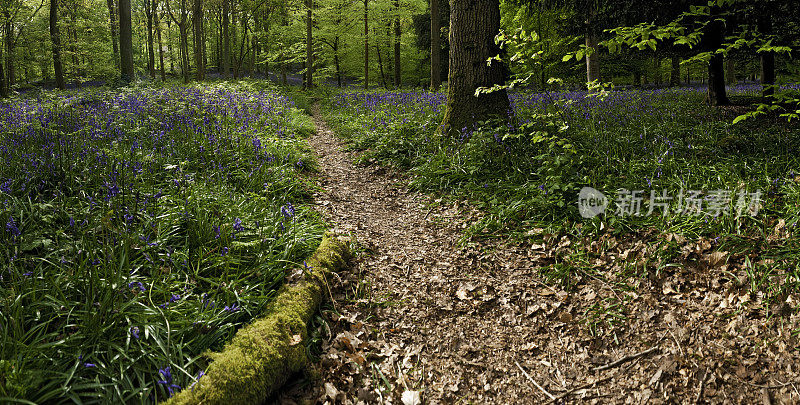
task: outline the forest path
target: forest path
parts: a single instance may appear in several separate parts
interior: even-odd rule
[[[794,386],[782,382],[795,380],[800,355],[787,343],[779,350],[756,344],[766,337],[786,339],[793,327],[777,325],[785,320],[775,316],[767,328],[762,317],[744,313],[723,317],[717,304],[729,288],[716,281],[716,273],[688,266],[666,269],[664,274],[637,278],[634,286],[613,288],[623,270],[617,258],[649,253],[653,235],[641,234],[618,240],[612,236],[578,238],[568,235],[545,235],[541,229],[529,230],[544,242],[515,243],[482,240],[459,244],[464,229],[481,214],[467,204],[449,203],[406,189],[404,176],[389,168],[355,166],[357,154],[349,151],[328,127],[315,106],[313,116],[318,130],[309,143],[319,157],[321,191],[315,197],[319,211],[338,234],[355,236],[359,250],[351,271],[331,279],[332,303],[321,313],[326,323],[311,332],[322,339],[322,353],[305,384],[294,384],[277,398],[278,403],[416,404],[418,394],[424,403],[459,403],[490,404],[553,403],[562,396],[567,402],[594,403],[695,403],[756,403],[772,396],[779,403],[795,403]],[[747,338],[731,339],[732,318],[737,329],[752,331]],[[569,262],[577,252],[580,269]],[[793,316],[791,326],[800,323],[799,315]],[[585,263],[591,253],[598,259]],[[560,276],[569,286],[557,283]],[[754,366],[754,357],[764,360]],[[775,390],[767,395],[764,386]],[[546,273],[555,278],[545,282]]]
[[[314,117],[318,132],[309,142],[319,156],[321,192],[316,198],[319,210],[338,234],[353,235],[364,250],[357,258],[352,273],[342,275],[334,287],[334,310],[323,313],[331,327],[331,338],[324,344],[318,386],[306,391],[304,398],[322,402],[331,396],[343,403],[402,403],[401,397],[405,391],[422,391],[424,403],[451,402],[466,399],[479,402],[516,402],[517,395],[531,396],[529,385],[514,364],[516,352],[525,351],[526,336],[542,326],[530,323],[522,329],[514,319],[524,318],[524,314],[514,314],[509,305],[500,305],[497,300],[508,301],[504,296],[514,293],[514,286],[528,287],[528,276],[509,281],[507,270],[500,279],[491,274],[507,261],[498,255],[483,255],[473,247],[461,247],[457,244],[464,226],[464,209],[456,205],[431,207],[432,198],[408,191],[402,178],[390,169],[354,166],[355,153],[345,151],[345,146],[326,125],[315,106]],[[503,249],[507,256],[515,253],[509,249]],[[523,266],[530,272],[533,266]]]

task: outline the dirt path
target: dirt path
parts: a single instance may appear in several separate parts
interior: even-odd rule
[[[297,385],[278,400],[285,403],[377,403],[412,404],[418,392],[424,403],[543,403],[561,395],[571,402],[681,403],[707,397],[708,401],[737,403],[764,399],[761,389],[743,382],[751,376],[713,361],[727,356],[733,364],[746,364],[747,370],[760,367],[757,362],[745,362],[754,353],[729,353],[736,343],[715,343],[697,336],[707,332],[691,328],[702,322],[712,323],[696,307],[704,297],[670,300],[659,284],[645,280],[638,290],[622,297],[603,279],[579,276],[571,293],[543,284],[538,268],[558,262],[558,251],[571,243],[565,238],[550,240],[551,247],[481,244],[462,247],[457,244],[470,213],[466,208],[451,204],[428,209],[430,198],[409,192],[395,172],[381,168],[353,166],[353,157],[316,114],[317,134],[309,142],[319,156],[324,192],[316,197],[320,210],[339,234],[353,234],[363,248],[351,273],[334,282],[334,309],[323,313],[331,329],[324,328],[323,352],[310,385]],[[596,311],[596,303],[616,299],[626,303],[627,324],[612,333],[613,305]],[[775,384],[767,373],[751,384]],[[789,384],[779,390],[793,396]]]

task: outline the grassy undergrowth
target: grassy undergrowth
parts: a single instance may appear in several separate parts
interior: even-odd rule
[[[539,241],[547,234],[564,234],[592,238],[602,234],[623,235],[676,233],[691,240],[705,238],[713,241],[713,248],[770,260],[770,267],[796,272],[800,256],[797,223],[800,218],[800,135],[799,126],[774,117],[732,125],[733,118],[742,113],[745,107],[713,108],[704,105],[703,89],[679,88],[672,89],[613,91],[603,97],[586,97],[586,93],[513,93],[508,121],[482,123],[445,138],[434,134],[443,116],[445,97],[442,93],[387,91],[366,92],[347,90],[334,93],[325,104],[324,114],[332,128],[356,150],[362,151],[360,162],[392,165],[409,172],[411,188],[470,201],[484,213],[467,231],[467,237],[507,237]],[[589,219],[580,217],[578,207],[578,191],[587,186],[602,191],[611,203],[605,214]],[[641,190],[640,217],[616,212],[619,189]],[[755,85],[732,88],[733,101],[755,100],[759,90]],[[650,215],[651,191],[672,196],[666,216],[658,205]],[[676,212],[689,209],[690,190],[703,191],[703,211]],[[720,189],[731,192],[722,207],[713,211],[709,196]],[[748,215],[747,207],[758,191],[762,203],[756,215]]]
[[[0,264],[0,402],[151,403],[188,387],[201,375],[208,361],[201,355],[208,350],[219,350],[238,329],[260,314],[284,279],[284,272],[300,265],[317,246],[324,232],[320,218],[305,204],[311,185],[305,174],[316,166],[303,138],[313,132],[312,120],[275,89],[253,83],[215,85],[146,87],[115,91],[103,89],[45,93],[0,104],[0,202]]]

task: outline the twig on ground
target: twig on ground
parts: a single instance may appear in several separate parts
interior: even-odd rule
[[[703,394],[705,382],[707,378],[708,374],[708,368],[705,368],[702,378],[701,378],[699,390],[694,402],[695,404],[699,404]]]
[[[629,361],[631,361],[651,353],[659,349],[658,345],[653,347],[635,354],[626,356],[619,359],[613,362],[600,366],[594,368],[593,371],[601,371],[610,369],[618,366]]]
[[[762,388],[761,391],[763,405],[772,405],[772,400],[770,396],[769,391],[767,388]]]
[[[527,378],[530,382],[532,382],[535,386],[552,400],[556,400],[556,397],[551,394],[538,384],[520,365],[516,360],[515,362],[516,366],[518,367]]]
[[[598,380],[594,382],[584,384],[580,386],[571,389],[561,394],[550,400],[547,404],[551,404],[555,403],[564,398],[576,392],[593,386],[604,382],[609,380],[613,378],[613,375]]]

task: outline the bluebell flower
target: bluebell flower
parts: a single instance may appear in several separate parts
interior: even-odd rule
[[[241,219],[237,217],[234,221],[233,228],[235,232],[240,232],[244,230]]]
[[[137,289],[141,292],[143,292],[146,290],[145,289],[144,285],[140,282],[138,281],[134,281],[136,282],[131,282],[127,285],[131,289]]]
[[[140,337],[139,332],[140,334],[140,329],[136,326],[134,326],[130,328],[131,335],[136,339],[138,340]]]
[[[172,397],[176,391],[180,391],[181,387],[173,383],[173,377],[171,373],[171,368],[172,367],[168,366],[163,369],[159,369],[159,373],[162,379],[163,380],[157,380],[156,382],[161,385],[165,386],[168,392],[169,397]]]
[[[284,217],[288,218],[292,218],[295,214],[295,210],[292,204],[290,202],[285,205],[285,206],[281,207],[281,213]]]

